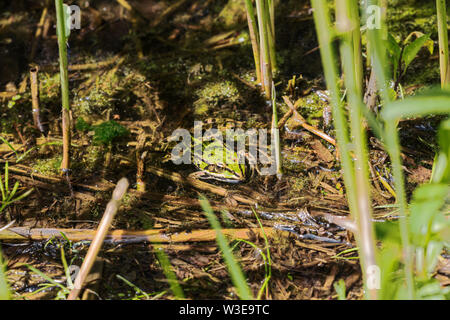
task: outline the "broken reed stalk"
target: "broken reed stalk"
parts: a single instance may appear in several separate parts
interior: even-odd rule
[[[256,77],[257,78],[256,82],[261,84],[261,75],[260,58],[259,39],[257,25],[252,0],[245,0],[248,26],[250,38],[252,46],[253,54],[255,63]]]
[[[273,113],[272,122],[272,132],[273,138],[272,138],[274,142],[276,165],[276,171],[278,179],[281,179],[283,173],[282,170],[282,165],[281,148],[279,132],[278,125],[278,118],[276,104],[276,93],[275,86],[272,82],[272,109]]]
[[[446,4],[446,0],[436,0],[437,16],[438,25],[439,45],[440,68],[441,82],[441,87],[444,88],[449,86],[450,80],[449,60],[448,37],[447,19]]]
[[[169,229],[152,229],[141,231],[133,231],[122,229],[109,231],[104,241],[110,243],[119,244],[127,244],[147,242],[162,244],[175,244],[205,242],[214,241],[216,237],[215,229],[190,230],[189,232],[171,233]],[[38,228],[32,229],[24,227],[12,227],[4,226],[0,232],[0,240],[5,241],[44,241],[50,238],[67,239],[74,242],[83,241],[91,241],[96,238],[97,231],[89,229],[66,229]],[[227,236],[230,240],[240,239],[249,240],[253,239],[255,235],[262,238],[264,233],[269,237],[275,238],[281,235],[289,236],[289,231],[281,231],[273,227],[255,228],[222,229],[222,233]],[[8,229],[2,230],[8,227]]]
[[[369,272],[376,265],[375,254],[374,229],[372,222],[372,217],[370,193],[370,186],[368,174],[368,168],[367,141],[365,131],[365,120],[362,115],[361,110],[364,106],[362,106],[362,79],[361,74],[362,70],[360,44],[360,36],[355,34],[360,32],[360,25],[358,9],[356,3],[345,0],[336,0],[336,19],[337,30],[341,36],[341,42],[340,47],[346,90],[347,88],[347,99],[350,109],[350,125],[352,141],[354,148],[354,165],[353,167],[356,196],[355,210],[351,213],[356,222],[358,232],[356,234],[360,255],[360,259],[364,282],[368,298],[373,299],[377,299],[377,293],[376,288],[367,288],[367,280]]]
[[[66,35],[66,24],[63,4],[62,0],[55,0],[55,4],[57,17],[57,32],[59,52],[60,68],[61,91],[62,101],[62,121],[63,143],[63,155],[61,165],[61,174],[68,174],[70,167],[70,110],[69,99],[68,76],[67,42]]]
[[[101,247],[120,205],[122,199],[126,193],[129,183],[126,178],[122,178],[118,183],[112,195],[112,198],[107,205],[106,209],[98,228],[95,236],[89,248],[79,272],[75,280],[74,287],[68,296],[68,300],[76,300],[90,271]]]
[[[32,103],[32,108],[33,122],[35,127],[43,134],[44,134],[44,129],[40,120],[39,94],[39,90],[38,73],[39,69],[38,66],[33,66],[30,70],[30,83],[31,87]]]

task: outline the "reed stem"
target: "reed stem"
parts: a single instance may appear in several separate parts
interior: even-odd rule
[[[69,99],[68,76],[68,70],[67,49],[66,45],[67,41],[65,33],[65,27],[66,23],[63,4],[62,0],[55,0],[56,13],[57,17],[57,31],[59,52],[60,68],[61,89],[62,103],[62,120],[63,142],[63,156],[61,166],[61,170],[62,174],[67,174],[70,168],[70,110]]]
[[[356,200],[355,209],[352,213],[356,222],[358,232],[356,234],[358,245],[360,249],[360,257],[361,265],[367,297],[371,299],[377,299],[377,293],[375,288],[368,288],[367,284],[368,272],[369,268],[376,266],[375,253],[374,234],[372,222],[372,218],[370,194],[370,186],[368,174],[368,161],[364,121],[360,110],[364,107],[362,101],[362,79],[361,75],[362,69],[362,59],[360,55],[359,14],[355,8],[356,2],[351,5],[347,0],[336,0],[336,13],[338,30],[342,37],[341,46],[341,57],[343,64],[345,83],[347,90],[348,101],[350,108],[350,116],[351,136],[353,137],[354,155],[354,165]]]
[[[252,46],[253,53],[255,64],[256,75],[257,79],[257,83],[261,83],[261,69],[260,62],[261,64],[260,58],[259,39],[257,25],[253,5],[252,0],[245,0],[246,6],[247,18],[250,38]]]
[[[353,165],[350,155],[349,145],[348,130],[341,100],[340,90],[338,85],[339,81],[338,72],[336,65],[337,60],[334,50],[334,31],[331,23],[328,5],[324,0],[312,0],[311,3],[314,10],[314,19],[319,43],[321,56],[327,87],[330,92],[334,124],[336,129],[336,138],[339,148],[343,172],[343,177],[346,189],[346,194],[349,206],[351,212],[354,212],[356,207],[356,201],[354,180]]]
[[[271,65],[272,71],[273,73],[277,71],[278,67],[276,59],[275,30],[275,1],[273,0],[266,0],[265,8],[267,9],[265,10],[267,25],[268,38],[269,52],[270,50]]]
[[[406,198],[404,183],[405,182],[400,155],[400,147],[397,129],[397,120],[393,121],[386,121],[385,126],[384,133],[386,148],[391,160],[394,182],[397,196],[396,200],[399,207],[399,225],[404,257],[404,271],[407,289],[408,299],[414,299],[414,288],[413,265],[412,253],[410,245],[408,219],[407,221],[408,208]],[[387,29],[383,18],[381,22],[381,30],[373,29],[368,29],[368,39],[371,50],[370,54],[373,67],[376,75],[377,85],[381,95],[384,104],[384,108],[388,107],[391,100],[387,88],[388,71],[385,64],[386,58],[385,46],[383,44],[383,35],[387,33]],[[369,0],[369,5],[380,5],[379,0]]]
[[[441,87],[443,88],[448,87],[450,82],[449,67],[449,61],[448,38],[447,19],[446,4],[446,0],[436,0],[437,14],[438,25],[439,45],[440,68],[441,82]]]
[[[269,48],[269,32],[268,27],[269,25],[268,16],[266,13],[266,0],[256,0],[256,6],[257,10],[259,31],[260,42],[261,64],[262,87],[265,94],[266,100],[271,101],[271,95],[272,91],[271,87],[272,83],[272,73],[271,60]]]

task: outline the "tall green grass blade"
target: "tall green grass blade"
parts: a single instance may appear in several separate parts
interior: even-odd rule
[[[150,299],[150,295],[145,292],[135,285],[125,278],[120,275],[116,275],[116,277],[128,285],[132,288],[134,289],[137,294],[141,294],[142,295],[148,300]]]
[[[401,238],[402,242],[405,267],[404,271],[406,280],[407,290],[407,299],[414,299],[414,281],[413,272],[412,249],[410,243],[410,238],[408,220],[407,221],[408,210],[405,187],[405,181],[400,154],[400,144],[397,129],[397,120],[390,120],[386,122],[385,128],[386,138],[386,146],[391,159],[392,171],[394,179],[394,184],[397,197],[396,198],[397,202],[399,205],[399,225]],[[388,272],[383,269],[382,268],[383,272]]]
[[[1,136],[0,135],[0,140],[2,140],[15,154],[17,158],[18,156],[18,154],[16,150],[6,139]]]
[[[399,151],[400,147],[397,129],[397,122],[395,121],[386,121],[384,129],[384,137],[386,148],[390,156],[397,198],[396,199],[399,206],[399,225],[403,248],[404,264],[404,272],[406,283],[406,295],[408,299],[414,299],[414,284],[412,255],[409,236],[409,228],[407,218],[408,210],[404,182],[405,180]],[[390,74],[386,62],[386,48],[383,44],[388,40],[388,31],[385,22],[386,13],[384,13],[380,25],[381,29],[373,28],[367,30],[368,40],[370,50],[369,54],[373,69],[376,75],[377,84],[384,106],[382,112],[389,112],[391,100],[390,90],[387,79],[390,79]],[[378,0],[367,0],[367,6],[377,6],[382,9],[386,9],[386,2]],[[388,285],[388,282],[382,282],[382,290],[380,294],[383,297],[383,285]],[[381,266],[382,275],[389,271]],[[378,258],[378,263],[383,263]],[[384,259],[382,255],[380,259]]]
[[[270,251],[270,247],[268,239],[261,221],[255,209],[252,206],[252,210],[255,216],[262,231],[263,237],[265,242],[266,250],[267,262],[266,267],[266,277],[264,282],[258,294],[257,299],[261,299],[264,289],[267,288],[267,287],[272,275],[272,263]]]
[[[212,209],[207,199],[202,195],[200,195],[199,199],[203,210],[209,222],[212,227],[216,232],[216,240],[222,253],[224,259],[227,266],[233,283],[237,290],[240,299],[248,300],[252,300],[254,299],[250,290],[248,286],[244,275],[241,269],[231,251],[228,245],[228,242],[225,237],[222,233],[220,224],[218,220],[214,214]]]
[[[162,267],[164,273],[169,283],[172,292],[178,300],[179,299],[185,299],[184,294],[182,289],[178,282],[178,280],[175,274],[172,269],[172,266],[169,259],[162,248],[158,246],[155,246],[155,253]]]
[[[66,295],[68,295],[70,292],[68,288],[57,282],[39,270],[30,265],[26,264],[25,265],[25,266],[48,282],[53,286],[57,287]]]
[[[8,284],[6,279],[5,268],[5,264],[3,260],[1,252],[0,253],[0,300],[9,300],[10,298],[10,293]]]
[[[62,263],[66,278],[68,288],[71,289],[73,288],[73,283],[70,272],[65,255],[64,248],[63,244],[62,246],[61,244],[60,249],[61,259]]]
[[[348,130],[345,117],[340,93],[338,71],[336,64],[337,60],[334,50],[334,44],[335,32],[332,27],[328,5],[325,1],[319,0],[312,0],[311,3],[314,10],[314,18],[317,35],[319,42],[321,56],[327,87],[330,92],[331,98],[332,110],[336,131],[336,136],[340,151],[342,167],[344,168],[343,173],[344,181],[347,191],[346,193],[350,208],[352,208],[356,202],[354,186],[353,165],[350,155],[348,134]]]
[[[354,13],[354,9],[348,0],[336,0],[336,6],[337,26],[342,38],[341,45],[341,58],[343,62],[343,66],[345,82],[350,110],[350,123],[352,140],[354,147],[354,161],[355,189],[357,202],[351,212],[356,222],[358,232],[356,236],[360,252],[360,260],[364,281],[365,291],[368,298],[375,299],[377,295],[376,290],[367,287],[367,270],[376,265],[375,254],[374,234],[372,222],[372,217],[370,193],[370,185],[368,175],[368,168],[367,143],[363,124],[364,120],[361,113],[362,105],[362,96],[361,79],[358,79],[358,75],[360,66],[356,55],[360,54],[359,50],[355,50],[355,46],[359,46],[359,42],[355,43],[355,39],[360,40],[355,35],[355,28],[359,33],[359,16]]]

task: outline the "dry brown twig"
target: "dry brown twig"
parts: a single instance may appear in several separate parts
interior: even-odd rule
[[[98,228],[95,236],[91,244],[75,281],[74,286],[68,297],[68,300],[75,300],[78,296],[99,252],[105,238],[113,220],[118,210],[120,203],[128,188],[129,184],[128,180],[126,178],[122,178],[118,183],[113,193],[111,201],[107,205],[106,209]]]

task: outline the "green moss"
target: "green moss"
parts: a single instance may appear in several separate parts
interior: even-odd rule
[[[208,83],[202,88],[196,91],[198,99],[194,102],[195,114],[204,114],[209,111],[210,108],[221,106],[226,104],[230,105],[238,102],[242,99],[238,89],[235,84],[229,81],[223,81],[219,82]]]
[[[89,131],[91,129],[91,125],[86,122],[82,117],[79,117],[75,125],[76,130],[84,132]]]
[[[77,97],[74,99],[76,112],[78,115],[89,116],[95,113],[100,113],[107,108],[110,107],[110,101],[109,94],[103,90],[94,87],[89,93],[89,95],[84,97]]]
[[[317,126],[323,117],[323,109],[327,104],[315,91],[302,99],[301,107],[298,109],[301,115],[305,118],[308,123],[312,125]]]
[[[100,144],[107,145],[120,138],[127,136],[129,132],[127,129],[116,122],[112,120],[111,121],[107,121],[100,124],[94,127],[94,136],[93,140],[94,144]]]

